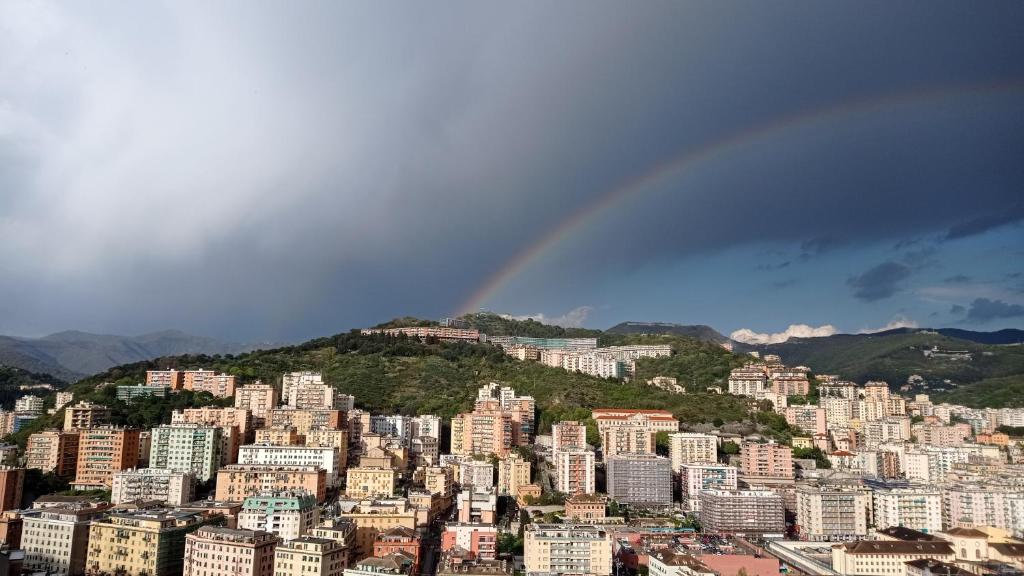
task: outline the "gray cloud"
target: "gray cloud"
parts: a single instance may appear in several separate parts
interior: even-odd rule
[[[951,306],[949,313],[953,315],[961,315],[966,312],[966,308],[961,305],[955,304]]]
[[[972,281],[972,277],[962,274],[958,274],[944,278],[943,282],[951,284],[963,284],[968,283]]]
[[[1024,203],[1018,203],[1002,207],[998,211],[982,215],[959,223],[949,228],[945,236],[947,240],[959,239],[981,234],[1000,227],[1018,222],[1024,218]]]
[[[911,270],[908,266],[896,262],[888,261],[873,267],[858,275],[852,276],[847,279],[847,284],[854,289],[854,297],[867,302],[871,302],[891,297],[900,289],[901,283],[910,276]]]
[[[519,295],[522,310],[568,309],[606,274],[757,242],[799,245],[808,257],[833,248],[938,231],[991,214],[1019,194],[1024,114],[1015,93],[960,94],[955,87],[986,85],[1024,77],[1024,54],[1016,24],[1024,14],[1020,3],[937,3],[926,27],[914,6],[747,6],[653,1],[631,9],[627,19],[617,3],[506,5],[455,2],[441,7],[311,3],[295,6],[244,3],[90,6],[42,2],[0,4],[0,332],[36,334],[70,327],[124,333],[176,327],[239,339],[287,339],[326,333],[404,314],[445,316],[523,249],[607,192],[687,152],[786,117],[817,118],[811,111],[879,100],[869,113],[838,113],[773,131],[634,195],[553,255]],[[608,223],[627,233],[598,234]],[[551,298],[555,303],[536,305],[529,298]]]
[[[994,300],[986,298],[977,298],[971,304],[967,312],[967,320],[973,322],[982,323],[998,319],[1016,318],[1024,316],[1024,306],[1017,304],[1013,304],[1000,300]]]

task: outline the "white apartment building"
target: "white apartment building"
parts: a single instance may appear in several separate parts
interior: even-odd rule
[[[679,470],[680,477],[682,501],[687,510],[693,512],[699,512],[700,508],[699,493],[704,490],[737,490],[738,469],[733,466],[722,464],[702,463],[682,464]]]
[[[715,463],[718,459],[717,449],[718,445],[718,438],[712,435],[697,433],[677,432],[669,434],[669,447],[672,470],[678,473],[684,464],[705,463]]]
[[[150,468],[164,468],[176,471],[192,473],[198,481],[203,482],[215,477],[221,463],[221,452],[223,448],[222,429],[218,427],[189,424],[158,426],[152,430],[150,450]]]
[[[803,485],[798,487],[796,491],[797,500],[796,513],[797,529],[802,540],[815,541],[841,541],[861,539],[867,535],[868,523],[871,512],[871,499],[869,491],[860,487]]]
[[[412,437],[421,437],[426,436],[441,440],[442,422],[440,417],[435,415],[422,415],[411,418]]]
[[[595,492],[595,457],[594,452],[583,449],[561,450],[555,463],[556,471],[556,490],[568,495],[583,494],[591,494]]]
[[[907,479],[913,481],[929,484],[944,482],[955,464],[968,462],[969,452],[960,448],[949,447],[945,448],[927,447],[919,447],[913,450],[907,450],[903,455],[901,465]]]
[[[728,379],[728,389],[730,394],[741,396],[757,397],[765,391],[767,384],[767,376],[762,369],[751,367],[745,367],[732,370]]]
[[[126,470],[115,473],[113,480],[111,494],[111,503],[115,505],[139,501],[159,501],[171,506],[182,506],[194,500],[195,477],[191,472],[174,470],[165,468],[143,468]]]
[[[43,410],[43,406],[44,402],[42,397],[30,395],[26,395],[18,398],[15,402],[14,409],[16,413],[28,415],[40,415]]]
[[[409,447],[413,435],[413,426],[411,417],[400,415],[370,415],[370,432],[399,439],[403,446]]]
[[[462,486],[472,486],[479,490],[490,488],[495,486],[494,475],[495,470],[493,465],[488,461],[479,461],[470,459],[464,461],[459,464],[459,481]]]
[[[302,384],[320,385],[324,384],[322,374],[310,371],[302,371],[298,372],[293,372],[282,375],[281,398],[282,403],[290,405],[293,395],[292,391],[298,386]]]
[[[872,494],[874,519],[875,527],[881,529],[897,526],[909,528],[928,533],[934,533],[942,530],[942,495],[940,489],[924,486],[918,486],[907,488],[875,489]]]
[[[328,486],[335,487],[340,485],[342,474],[338,447],[328,446],[276,446],[261,444],[254,444],[240,447],[239,452],[238,463],[242,465],[256,464],[263,465],[292,466],[314,466],[324,469],[326,473]]]
[[[36,511],[29,511],[23,514],[21,546],[25,553],[24,566],[25,573],[44,572],[53,576],[84,575],[85,569],[90,525],[92,520],[101,518],[106,514],[104,509],[89,508],[81,509],[59,508],[50,508]]]
[[[261,530],[275,534],[284,540],[293,540],[309,532],[319,524],[320,510],[315,497],[305,492],[286,492],[263,493],[246,498],[238,515],[238,529]]]
[[[609,532],[593,526],[566,524],[555,525],[531,524],[526,527],[524,546],[524,562],[527,573],[566,574],[586,574],[596,576],[609,576],[612,572],[612,539]]]

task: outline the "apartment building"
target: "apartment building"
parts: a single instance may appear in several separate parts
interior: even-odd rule
[[[699,517],[703,531],[715,533],[732,533],[746,535],[765,535],[784,534],[786,526],[783,501],[781,496],[776,492],[768,490],[704,490],[699,493]]]
[[[431,339],[454,342],[459,341],[474,343],[481,342],[481,333],[475,329],[464,329],[448,327],[400,327],[384,329],[361,329],[361,334],[366,335],[383,334],[394,337],[400,336],[415,337],[425,341]]]
[[[184,389],[184,380],[185,372],[176,370],[171,369],[167,370],[151,370],[147,371],[146,380],[146,384],[152,386],[162,386],[176,391]]]
[[[206,392],[216,397],[222,398],[226,398],[234,396],[236,391],[236,376],[225,374],[217,374],[212,371],[185,371],[184,386],[186,390],[191,390],[197,393],[202,392]]]
[[[683,464],[714,463],[718,460],[717,448],[718,444],[718,438],[711,435],[698,433],[677,432],[669,434],[669,449],[672,471],[681,472]]]
[[[790,478],[794,477],[792,458],[792,448],[771,442],[767,443],[743,442],[741,446],[741,471],[745,476],[756,477],[779,477]]]
[[[441,548],[442,552],[448,552],[457,547],[469,552],[473,558],[492,560],[496,557],[497,549],[498,531],[497,527],[473,523],[448,522],[445,526],[441,536]]]
[[[300,409],[309,409],[350,410],[350,396],[343,395],[331,385],[323,383],[301,382],[290,388],[287,403],[289,407]]]
[[[871,512],[871,496],[869,491],[859,487],[850,487],[822,485],[818,486],[802,485],[796,489],[796,528],[802,540],[815,541],[841,541],[861,539],[867,535],[868,525]]]
[[[560,452],[558,458],[555,462],[556,472],[556,490],[568,495],[583,494],[590,494],[595,492],[595,452],[583,449],[575,450],[564,450]]]
[[[152,386],[141,383],[134,385],[120,385],[116,387],[116,396],[118,400],[129,403],[139,398],[152,397],[165,398],[171,393],[170,389],[164,386]]]
[[[473,486],[479,489],[488,489],[494,487],[495,483],[494,478],[494,467],[489,461],[480,461],[466,458],[458,464],[458,476],[457,481],[464,487]]]
[[[265,428],[261,428],[255,431],[253,443],[258,444],[285,445],[305,445],[305,436],[298,433],[297,429],[293,426],[289,425],[284,426],[273,426]]]
[[[581,522],[595,522],[599,523],[607,517],[607,505],[608,499],[605,495],[599,494],[577,494],[566,499],[564,511],[565,518],[570,521]]]
[[[322,409],[298,409],[290,408],[279,408],[270,410],[264,426],[278,427],[285,426],[294,426],[299,434],[306,435],[312,428],[319,428],[340,429],[346,426],[346,414],[340,410]]]
[[[143,468],[120,471],[114,474],[111,492],[111,503],[115,505],[141,501],[160,501],[169,506],[182,506],[194,500],[196,478],[192,472],[174,470],[166,468]]]
[[[994,482],[990,484],[964,483],[955,483],[942,488],[943,512],[943,525],[945,529],[958,528],[993,527],[1019,533],[1024,530],[1024,488]]]
[[[200,513],[179,511],[168,509],[149,509],[132,512],[114,513],[104,519],[94,521],[90,527],[88,553],[86,559],[86,571],[91,574],[144,574],[154,576],[177,576],[182,574],[186,536],[209,523],[211,519]]]
[[[254,464],[263,465],[296,466],[315,466],[325,470],[327,485],[331,487],[339,486],[343,471],[340,467],[340,457],[338,449],[334,447],[252,445],[246,445],[239,449],[239,464],[248,465]]]
[[[284,540],[291,540],[306,534],[320,522],[320,509],[314,496],[304,492],[268,492],[245,498],[237,520],[238,529],[261,530],[273,533]]]
[[[388,499],[386,500],[364,500],[348,511],[340,514],[341,519],[352,522],[355,526],[354,552],[353,559],[358,560],[372,555],[374,542],[379,534],[398,526],[416,529],[416,509],[410,506],[406,499]]]
[[[282,379],[281,394],[280,398],[282,403],[290,405],[293,395],[293,390],[301,385],[323,385],[324,381],[321,373],[309,371],[300,371],[296,372],[286,373],[282,375]]]
[[[456,505],[458,522],[492,524],[496,521],[497,507],[497,496],[492,488],[484,488],[468,487],[458,493]]]
[[[349,498],[362,499],[376,497],[390,497],[394,494],[397,480],[397,472],[391,468],[375,467],[357,467],[348,469],[346,473],[346,494]]]
[[[534,398],[530,396],[518,396],[513,388],[505,386],[504,387],[492,382],[481,387],[478,391],[478,395],[475,405],[475,409],[499,409],[509,414],[512,422],[513,445],[525,445],[535,433],[535,422],[536,404]],[[497,407],[492,403],[497,400]]]
[[[194,424],[221,427],[235,427],[243,442],[251,440],[251,436],[254,428],[252,413],[247,409],[231,407],[201,407],[173,411],[171,424]]]
[[[65,408],[64,430],[68,431],[94,428],[108,425],[110,421],[111,412],[110,408],[86,401],[81,401],[76,404]]]
[[[531,462],[525,459],[517,453],[511,453],[506,457],[498,462],[498,495],[518,496],[520,486],[530,485],[531,479]]]
[[[797,405],[793,406],[789,406],[782,411],[787,423],[800,429],[809,434],[827,434],[826,417],[826,410],[821,407],[810,405]]]
[[[804,374],[799,376],[784,376],[774,377],[770,379],[768,390],[776,394],[784,396],[805,396],[809,394],[810,388],[810,383]]]
[[[8,466],[0,466],[0,512],[8,510],[14,510],[22,508],[22,500],[23,490],[26,472],[25,468],[12,467]]]
[[[562,421],[552,425],[552,445],[551,449],[552,459],[557,459],[559,452],[568,449],[583,449],[587,447],[586,438],[586,425],[577,421]]]
[[[926,486],[917,486],[904,488],[875,488],[872,493],[874,525],[879,528],[896,527],[908,528],[931,534],[942,530],[942,495],[939,489]]]
[[[61,391],[56,393],[55,400],[54,411],[59,410],[73,401],[73,393],[68,391]]]
[[[500,409],[495,400],[490,405],[476,408],[473,412],[460,414],[451,419],[451,453],[459,455],[486,455],[493,454],[501,458],[508,454],[513,445],[513,427],[511,414]]]
[[[61,507],[57,507],[28,511],[23,514],[21,544],[25,554],[23,568],[28,573],[41,572],[56,576],[72,576],[84,574],[89,541],[89,529],[92,521],[103,517],[107,512],[107,505],[102,507],[77,509]]]
[[[53,473],[62,478],[67,479],[73,478],[76,472],[79,449],[79,431],[47,430],[29,436],[26,447],[26,467]]]
[[[602,443],[601,447],[603,460],[608,461],[619,454],[635,454],[639,453],[654,454],[656,447],[656,431],[644,424],[607,427],[601,434]]]
[[[257,382],[238,387],[235,392],[234,408],[250,411],[254,426],[262,426],[269,417],[271,412],[278,404],[279,397],[277,389],[271,385]]]
[[[184,566],[183,576],[275,576],[275,553],[278,543],[278,538],[269,532],[256,530],[235,529],[215,526],[205,526],[186,536],[183,562]]]
[[[106,489],[111,487],[114,474],[119,471],[136,467],[139,461],[140,431],[136,429],[109,427],[81,429],[79,445],[79,455],[77,463],[75,479],[73,483],[76,489]]]
[[[314,495],[317,501],[323,503],[326,498],[327,481],[326,470],[317,466],[285,466],[270,464],[260,465],[229,465],[218,470],[217,476],[215,498],[220,501],[239,501],[262,492],[285,491],[304,491]]]
[[[44,402],[42,397],[31,395],[28,395],[17,398],[15,401],[14,410],[16,413],[30,416],[39,416],[43,411]]]
[[[728,379],[728,390],[730,394],[741,396],[758,397],[766,390],[767,380],[767,376],[764,370],[756,367],[748,366],[749,367],[737,368],[732,370]]]
[[[704,490],[737,490],[737,483],[738,471],[736,467],[722,464],[683,464],[679,470],[681,485],[681,493],[682,501],[687,510],[694,512],[700,512],[700,492]]]
[[[273,576],[342,576],[348,565],[348,550],[343,543],[333,539],[313,536],[301,536],[301,537],[278,544],[276,549]]]
[[[524,561],[527,573],[572,574],[585,574],[597,576],[610,576],[612,572],[612,538],[610,533],[598,527],[576,524],[531,524],[526,526],[524,542]]]
[[[672,472],[669,458],[644,453],[620,453],[606,460],[607,493],[610,498],[618,502],[641,508],[666,508],[672,506]]]
[[[412,559],[412,565],[409,569],[408,575],[413,576],[419,573],[421,542],[418,531],[405,527],[395,527],[378,535],[374,542],[373,556],[377,558],[384,558],[397,553],[403,553]]]
[[[192,473],[198,481],[205,482],[215,477],[221,463],[221,452],[223,448],[222,428],[195,424],[174,424],[153,428],[152,433],[150,456],[150,467],[155,468],[164,468],[176,471]]]
[[[419,415],[411,418],[411,425],[412,429],[411,434],[414,437],[427,436],[440,440],[442,428],[442,420],[439,416],[433,415]]]
[[[417,466],[430,466],[436,464],[439,460],[439,440],[430,436],[418,436],[411,439],[410,450],[410,455]]]

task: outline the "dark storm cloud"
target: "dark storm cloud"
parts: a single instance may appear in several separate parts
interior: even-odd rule
[[[1020,221],[1024,218],[1024,203],[1019,202],[1005,207],[1001,207],[999,210],[970,219],[950,227],[945,236],[947,240],[964,238],[984,233],[990,230]]]
[[[908,266],[896,262],[888,261],[871,268],[861,274],[853,276],[847,279],[847,284],[854,289],[853,295],[860,300],[871,302],[891,297],[900,289],[901,285],[911,274],[911,270]]]
[[[1016,318],[1024,316],[1024,306],[1017,304],[1013,304],[1000,300],[994,300],[986,298],[977,298],[971,304],[967,312],[967,320],[972,322],[983,323],[993,320],[999,319]]]
[[[953,315],[961,315],[966,312],[966,308],[961,305],[955,304],[951,306],[949,312]]]
[[[952,276],[946,277],[943,282],[951,284],[963,284],[968,283],[972,281],[972,277],[962,274],[957,274]]]
[[[991,217],[1019,195],[1024,144],[1024,109],[1019,92],[955,89],[1024,80],[1020,3],[931,3],[926,21],[917,6],[648,2],[625,10],[618,3],[389,5],[240,3],[94,6],[36,2],[0,4],[0,332],[38,333],[71,327],[125,333],[173,327],[243,339],[283,339],[321,334],[406,313],[432,317],[448,314],[505,262],[603,194],[673,158],[784,117],[853,102],[880,101],[855,114],[840,113],[780,129],[628,199],[551,254],[551,267],[531,271],[531,290],[545,294],[586,290],[613,271],[754,243],[791,243],[796,252],[777,260],[841,253],[843,247],[945,231]]]

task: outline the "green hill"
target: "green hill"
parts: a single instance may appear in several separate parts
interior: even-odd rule
[[[59,379],[47,374],[36,373],[12,366],[0,365],[0,405],[8,409],[12,408],[15,400],[19,397],[30,393],[19,389],[24,385],[52,384],[59,389],[64,388],[67,384]],[[30,392],[36,395],[43,395],[43,390]]]
[[[912,374],[920,376],[926,381],[918,389],[930,392],[958,389],[957,400],[969,405],[982,405],[994,402],[1005,395],[992,396],[1006,386],[1018,382],[1024,384],[1024,347],[1013,345],[992,345],[954,338],[929,330],[899,330],[879,334],[841,335],[818,338],[793,339],[781,344],[752,347],[762,353],[779,354],[786,364],[804,364],[820,374],[833,373],[854,381],[883,380],[894,386],[904,385]],[[923,352],[933,347],[948,350],[964,350],[971,353],[971,360],[934,357],[926,357]]]
[[[515,360],[491,346],[460,343],[424,342],[404,337],[364,336],[355,331],[294,346],[237,355],[211,356],[178,356],[120,366],[72,385],[77,398],[92,398],[109,403],[112,388],[103,389],[103,383],[130,384],[144,380],[146,369],[204,367],[238,375],[243,383],[254,381],[278,382],[282,373],[300,370],[316,370],[343,392],[356,396],[358,406],[377,412],[411,414],[432,413],[447,417],[471,409],[479,385],[492,381],[505,383],[537,400],[541,430],[549,429],[551,422],[565,418],[587,418],[592,407],[667,408],[685,422],[703,422],[719,418],[730,422],[747,418],[748,401],[734,396],[702,394],[675,395],[641,384],[602,379],[529,362]],[[719,378],[741,359],[718,347],[686,339],[668,338],[680,352],[670,363],[641,362],[643,373],[675,376],[688,383],[695,376],[704,384]]]

